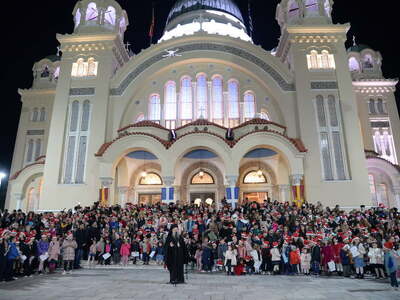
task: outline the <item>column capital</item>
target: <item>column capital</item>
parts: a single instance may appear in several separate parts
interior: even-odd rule
[[[171,187],[173,184],[175,180],[175,176],[164,176],[162,177],[164,185],[167,187]]]
[[[291,175],[291,177],[292,185],[297,186],[301,185],[301,182],[303,178],[303,174],[293,174],[295,175]]]
[[[280,184],[282,185],[278,185],[279,190],[281,191],[285,191],[290,190],[290,185],[288,184]]]
[[[226,175],[225,178],[226,176],[226,180],[229,186],[236,186],[237,181],[239,176],[237,175]]]
[[[117,186],[117,191],[121,193],[125,193],[129,191],[130,187],[128,186],[119,186],[118,188]]]
[[[110,188],[112,186],[114,179],[111,177],[100,177],[101,184],[103,188]]]

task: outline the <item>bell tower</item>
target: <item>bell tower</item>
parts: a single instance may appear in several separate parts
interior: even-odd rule
[[[348,67],[347,53],[344,44],[347,39],[346,33],[350,28],[349,24],[333,24],[331,14],[333,6],[333,0],[282,0],[277,9],[276,18],[281,28],[281,38],[275,55],[293,72],[295,80],[298,123],[298,134],[309,150],[306,160],[306,181],[311,184],[306,185],[306,196],[309,201],[316,202],[323,198],[333,205],[337,203],[344,207],[349,202],[361,202],[370,198],[368,186],[368,177],[357,106],[356,99],[352,86],[352,80]],[[313,189],[312,182],[321,182],[321,186]]]
[[[92,203],[98,199],[97,190],[88,187],[100,186],[100,179],[92,174],[98,174],[94,153],[103,143],[111,137],[112,133],[107,131],[107,124],[113,121],[108,111],[109,103],[109,82],[114,73],[130,59],[123,42],[126,29],[128,25],[128,18],[126,13],[115,0],[81,0],[76,5],[73,12],[75,26],[72,34],[57,35],[62,53],[60,64],[60,72],[53,109],[53,115],[50,127],[46,164],[44,171],[44,184],[40,206],[57,209],[56,204],[52,205],[51,195],[66,192],[71,199],[84,205]]]

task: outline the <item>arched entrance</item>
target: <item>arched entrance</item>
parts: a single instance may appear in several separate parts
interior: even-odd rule
[[[162,198],[162,188],[164,185],[161,170],[161,165],[157,156],[151,152],[143,149],[133,149],[121,158],[115,168],[115,192],[114,203],[123,206],[127,203],[151,205],[161,202]]]
[[[183,156],[177,167],[177,172],[182,171],[180,178],[180,203],[193,203],[197,204],[204,203],[219,206],[220,200],[224,198],[224,180],[222,171],[223,167],[222,160],[212,151],[205,149],[196,149],[190,151]]]

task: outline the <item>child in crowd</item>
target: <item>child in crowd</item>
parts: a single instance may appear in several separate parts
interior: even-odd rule
[[[232,267],[235,267],[237,263],[237,253],[236,249],[233,248],[231,244],[229,244],[226,252],[225,253],[225,259],[224,263],[227,273],[228,277],[230,275],[234,275],[234,273],[232,271]]]
[[[195,251],[195,255],[197,270],[200,271],[202,270],[202,250],[201,246],[198,246],[196,252]]]
[[[389,275],[390,281],[391,286],[397,291],[399,287],[396,274],[397,272],[398,266],[395,252],[393,248],[393,243],[391,242],[386,242],[384,245],[384,249],[385,255],[384,253],[385,268],[388,275]]]
[[[130,252],[131,245],[130,244],[128,241],[129,240],[124,239],[120,249],[120,253],[121,257],[122,266],[127,266],[128,264]]]
[[[75,240],[73,240],[73,236],[71,232],[70,235],[69,233],[64,241],[63,240],[62,247],[63,254],[64,268],[63,275],[67,274],[71,274],[70,273],[72,269],[75,256],[75,249],[77,248],[77,244]]]
[[[156,263],[159,265],[162,265],[164,260],[164,247],[162,241],[158,242],[155,252],[156,259]]]
[[[310,270],[311,256],[308,250],[308,248],[304,247],[302,251],[301,258],[300,256],[301,266],[301,270],[302,274],[307,275],[309,275]]]
[[[340,251],[340,255],[341,261],[343,268],[343,276],[346,277],[350,277],[351,273],[351,264],[352,258],[350,250],[350,246],[347,244],[346,243]]]
[[[52,273],[55,271],[58,259],[59,259],[60,251],[61,250],[59,241],[58,240],[57,236],[53,236],[52,239],[51,243],[50,241],[48,252],[49,256],[49,272]]]
[[[88,266],[90,267],[95,265],[95,260],[97,251],[96,249],[96,245],[97,243],[95,239],[94,240],[93,238],[92,243],[89,248],[88,261]]]
[[[369,249],[368,256],[370,260],[369,262],[371,267],[375,272],[376,276],[377,279],[382,278],[386,278],[383,268],[384,268],[384,253],[382,249],[383,248],[378,248],[378,244],[379,243],[376,242],[372,243],[372,248]]]
[[[299,251],[295,245],[291,246],[291,250],[289,255],[290,265],[291,274],[293,274],[295,275],[300,273],[299,266],[300,268],[300,256]]]
[[[273,247],[271,250],[271,256],[273,268],[273,274],[275,275],[279,274],[279,270],[281,258],[281,254],[279,249],[278,246],[279,245],[278,242],[273,242]]]
[[[109,239],[106,239],[105,244],[105,249],[104,254],[108,256],[105,260],[105,262],[104,260],[105,265],[109,265],[111,264],[111,260],[112,254],[111,256],[112,245]]]

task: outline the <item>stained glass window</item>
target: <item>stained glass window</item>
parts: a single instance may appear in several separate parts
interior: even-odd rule
[[[147,173],[146,176],[142,177],[141,178],[139,182],[140,185],[162,185],[162,180],[160,176],[158,174],[154,173]]]
[[[268,183],[264,174],[258,171],[251,171],[245,175],[243,182],[246,184],[253,184]]]
[[[202,171],[200,171],[192,177],[191,183],[192,185],[203,184],[214,184],[214,179],[209,173]]]

